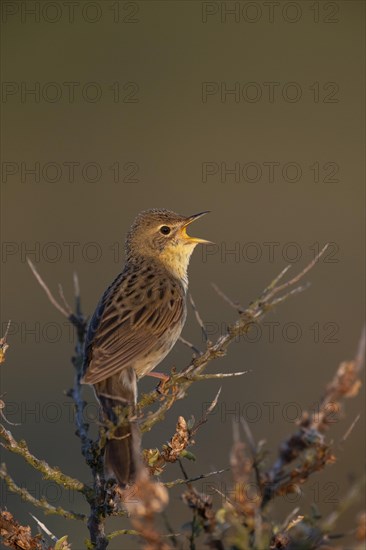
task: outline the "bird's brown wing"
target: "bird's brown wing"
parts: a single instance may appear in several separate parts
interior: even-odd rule
[[[83,383],[95,384],[117,373],[127,366],[131,366],[157,348],[159,341],[167,331],[174,330],[184,318],[185,314],[184,296],[178,285],[163,277],[154,279],[144,290],[139,293],[135,289],[135,284],[127,277],[121,279],[117,279],[106,292],[90,323],[86,345],[86,352]]]

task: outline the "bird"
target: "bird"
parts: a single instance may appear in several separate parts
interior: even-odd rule
[[[154,208],[138,214],[127,235],[125,243],[125,266],[103,294],[89,323],[85,341],[82,383],[92,385],[101,407],[102,419],[114,427],[106,440],[104,452],[104,471],[106,478],[114,478],[122,489],[134,483],[143,469],[141,451],[141,436],[136,417],[137,381],[145,375],[168,379],[166,375],[151,372],[166,356],[179,338],[187,316],[186,299],[188,284],[187,271],[191,255],[197,244],[212,243],[204,239],[188,236],[187,226],[209,212],[205,211],[187,217],[165,209]]]

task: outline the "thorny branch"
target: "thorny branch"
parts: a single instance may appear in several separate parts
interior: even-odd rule
[[[81,439],[81,450],[85,460],[91,470],[93,478],[93,488],[85,495],[90,507],[90,513],[88,521],[88,527],[91,539],[91,544],[100,550],[104,550],[109,543],[105,533],[104,523],[109,507],[106,501],[107,496],[104,479],[102,455],[98,441],[93,441],[88,435],[89,426],[84,420],[84,411],[86,404],[82,396],[81,382],[83,361],[83,351],[87,325],[87,320],[82,313],[81,306],[79,281],[74,273],[74,288],[75,314],[66,301],[61,285],[59,285],[59,295],[62,305],[54,296],[35,268],[32,262],[28,258],[28,263],[36,279],[45,292],[52,305],[63,315],[67,318],[74,327],[77,335],[77,342],[75,348],[75,355],[71,358],[75,369],[74,385],[67,395],[72,398],[75,406],[76,434]]]
[[[194,481],[222,473],[225,469],[189,478],[183,468],[184,478],[163,484],[153,483],[148,477],[142,478],[136,486],[139,496],[137,501],[126,501],[125,506],[131,515],[133,529],[119,529],[106,536],[104,526],[105,518],[110,515],[123,515],[116,502],[116,492],[105,484],[102,465],[102,451],[103,431],[95,442],[88,435],[89,426],[84,420],[85,402],[82,397],[80,380],[82,374],[83,350],[87,321],[82,314],[78,278],[74,275],[75,313],[66,301],[62,288],[59,284],[59,300],[54,296],[32,263],[28,260],[31,270],[53,306],[74,325],[77,335],[77,342],[72,360],[75,370],[74,387],[67,393],[73,399],[76,412],[77,434],[81,441],[82,453],[93,474],[93,488],[85,485],[34,457],[24,442],[16,442],[12,435],[1,426],[0,433],[8,450],[19,454],[46,477],[53,479],[65,488],[77,490],[84,495],[90,506],[88,525],[90,536],[89,547],[104,550],[112,539],[120,535],[143,536],[146,550],[169,549],[165,536],[160,535],[154,525],[154,517],[167,503],[166,489],[184,483],[188,488],[183,498],[193,511],[191,549],[195,545],[196,530],[200,525],[207,534],[207,543],[211,548],[223,549],[222,522],[213,511],[212,499],[199,493],[190,485]],[[248,548],[258,547],[265,528],[260,511],[275,496],[285,489],[289,481],[302,483],[308,475],[332,461],[332,456],[322,437],[327,426],[326,405],[357,394],[360,383],[358,377],[362,363],[364,340],[355,360],[341,364],[334,379],[327,389],[318,415],[309,415],[301,420],[298,432],[286,440],[281,447],[277,461],[268,471],[262,470],[262,458],[248,427],[244,427],[250,445],[252,458],[246,458],[243,444],[236,438],[231,460],[234,480],[244,481],[254,471],[262,496],[250,506],[244,501],[227,501],[227,519],[231,515],[232,527],[239,529],[242,538],[244,529],[249,528]],[[164,395],[154,391],[142,396],[139,405],[140,422],[143,431],[150,430],[178,399],[182,399],[193,382],[208,379],[242,375],[246,372],[202,374],[206,367],[213,359],[224,356],[230,344],[238,337],[250,331],[254,324],[259,323],[267,312],[291,296],[304,290],[306,285],[296,286],[313,267],[326,250],[327,246],[299,273],[284,283],[279,284],[291,266],[286,267],[268,286],[257,300],[245,307],[227,297],[220,289],[214,287],[217,293],[238,312],[239,316],[215,342],[209,341],[202,319],[194,302],[190,297],[195,316],[205,338],[206,346],[202,352],[185,339],[180,339],[194,354],[188,366],[178,373],[174,371],[164,387]],[[195,423],[179,417],[176,431],[169,443],[154,457],[152,467],[157,469],[168,462],[178,461],[181,466],[180,458],[191,454],[185,449],[193,443],[193,436],[207,420],[207,416],[217,403],[218,395],[201,420]],[[266,548],[292,548],[281,543],[292,539],[287,532],[302,524],[303,518],[294,511],[283,530],[271,540],[267,537]],[[46,513],[57,513],[67,518],[86,520],[83,515],[53,507],[44,501],[35,499],[34,505],[42,507]],[[297,465],[291,472],[288,466],[313,447],[318,453],[307,469]],[[29,493],[16,485],[3,466],[0,470],[0,476],[7,482],[10,489],[21,494],[29,501]],[[8,346],[5,335],[0,341],[0,363],[3,359]],[[142,410],[158,402],[158,409],[142,416]],[[171,531],[172,540],[177,547],[177,535]],[[348,429],[347,435],[352,430],[357,420]],[[358,533],[363,532],[361,519]],[[330,516],[328,525],[334,523]],[[245,548],[240,544],[234,548]]]
[[[306,286],[292,287],[300,281],[319,260],[329,246],[327,244],[312,261],[298,274],[283,284],[278,284],[287,272],[291,266],[287,266],[269,285],[262,293],[260,297],[246,308],[225,298],[239,313],[239,319],[228,326],[226,333],[218,337],[215,343],[207,341],[205,350],[198,357],[194,357],[188,366],[178,373],[173,373],[164,386],[165,391],[172,389],[172,393],[164,395],[163,402],[156,411],[148,414],[141,424],[142,431],[149,431],[158,422],[162,420],[175,401],[185,397],[188,389],[194,381],[198,380],[204,370],[212,360],[225,355],[230,344],[239,337],[248,333],[255,324],[259,323],[266,313],[295,293],[305,290]],[[139,403],[140,409],[150,406],[162,397],[154,391],[142,396]],[[202,330],[203,323],[195,308],[196,317]],[[274,297],[285,290],[289,291],[277,298]],[[221,290],[219,296],[225,296]]]

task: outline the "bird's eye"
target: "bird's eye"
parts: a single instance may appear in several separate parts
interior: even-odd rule
[[[165,225],[160,228],[160,232],[165,235],[167,235],[171,232],[171,228],[167,226],[166,227]]]

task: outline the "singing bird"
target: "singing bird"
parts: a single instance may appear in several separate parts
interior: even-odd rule
[[[93,385],[102,409],[102,418],[116,426],[106,444],[104,458],[105,475],[116,479],[122,488],[135,480],[142,466],[140,432],[133,413],[137,400],[137,380],[146,375],[160,375],[151,372],[166,356],[179,338],[186,318],[186,296],[188,285],[187,270],[191,255],[197,244],[211,242],[190,236],[186,232],[188,226],[207,212],[186,217],[164,209],[152,209],[140,213],[135,220],[127,236],[125,248],[126,262],[122,271],[104,293],[89,324],[85,345],[83,383]],[[121,410],[128,411],[126,421],[120,422]]]

